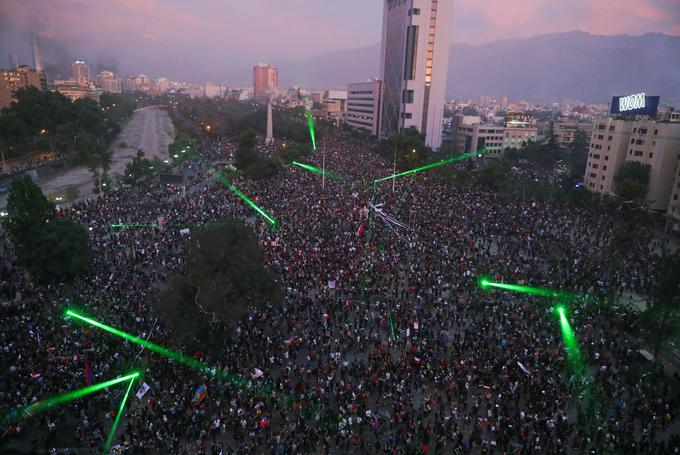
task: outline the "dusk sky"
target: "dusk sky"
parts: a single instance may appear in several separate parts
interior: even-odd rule
[[[153,77],[165,75],[175,79],[204,80],[213,75],[249,67],[254,63],[304,59],[338,50],[368,46],[380,41],[383,0],[94,0],[0,0],[0,68],[8,65],[7,55],[12,52],[19,56],[20,63],[30,63],[30,31],[38,32],[45,63],[69,69],[72,58],[83,58],[91,64],[93,71],[108,68],[125,74],[144,72]],[[477,44],[502,39],[528,37],[544,33],[581,30],[597,34],[624,34],[637,35],[652,31],[680,36],[680,0],[467,0],[454,0],[453,41]]]

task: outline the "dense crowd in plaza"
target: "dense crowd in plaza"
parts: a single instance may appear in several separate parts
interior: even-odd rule
[[[152,188],[124,188],[66,209],[63,215],[89,227],[94,260],[90,273],[72,285],[39,286],[12,264],[11,244],[0,236],[0,309],[4,330],[0,331],[0,413],[84,386],[86,363],[99,383],[135,368],[144,371],[141,381],[151,386],[141,400],[132,395],[114,446],[123,453],[315,454],[320,453],[413,454],[485,453],[557,454],[568,453],[658,454],[680,452],[678,386],[659,365],[644,358],[631,328],[632,317],[626,308],[611,304],[611,296],[625,292],[648,296],[655,276],[652,238],[643,240],[614,264],[598,260],[612,235],[615,218],[594,209],[527,200],[507,201],[481,188],[461,188],[431,173],[415,174],[372,186],[372,179],[392,174],[392,166],[363,143],[340,135],[325,138],[307,162],[320,167],[325,153],[325,166],[344,178],[322,182],[319,175],[289,165],[272,178],[254,181],[238,178],[233,183],[279,221],[274,230],[208,172],[183,197],[155,192]],[[165,346],[174,346],[172,336],[158,321],[151,301],[170,274],[182,272],[188,236],[182,228],[229,216],[253,223],[266,255],[266,266],[280,276],[286,294],[283,305],[250,314],[233,328],[234,341],[222,352],[184,352],[190,356],[245,379],[231,382],[208,376],[114,336],[65,318],[64,309],[75,307],[103,322]],[[118,387],[0,427],[0,448],[35,447],[34,451],[68,447],[73,454],[101,451],[123,392]],[[572,291],[585,297],[566,302],[587,370],[575,371],[567,358],[552,300],[478,288],[479,276]],[[213,162],[233,157],[234,144],[217,140],[203,145],[203,159]],[[164,229],[111,229],[113,223],[155,224],[164,219]],[[369,208],[369,203],[403,223],[407,228],[388,223]],[[205,384],[208,396],[196,403],[195,391]]]

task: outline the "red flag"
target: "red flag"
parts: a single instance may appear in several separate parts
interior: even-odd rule
[[[356,234],[357,237],[360,237],[361,235],[365,230],[364,226],[362,225],[361,225],[358,230]]]
[[[261,429],[267,427],[270,423],[270,419],[265,417],[266,418],[263,418],[259,424],[259,428]]]
[[[94,382],[94,374],[91,363],[90,361],[86,361],[85,366],[85,373],[86,385],[89,386]]]

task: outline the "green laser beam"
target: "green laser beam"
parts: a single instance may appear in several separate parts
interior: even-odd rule
[[[204,374],[218,379],[245,390],[258,396],[263,399],[274,399],[287,405],[294,401],[292,397],[284,396],[277,397],[275,392],[270,386],[260,387],[253,386],[251,382],[241,376],[229,373],[218,369],[214,367],[148,341],[97,321],[82,315],[72,310],[67,310],[64,316],[74,318],[129,341],[147,348],[152,351],[176,361],[188,367],[196,370]],[[328,414],[324,412],[324,418],[329,418]]]
[[[336,174],[327,170],[324,171],[324,170],[308,164],[300,163],[296,161],[292,161],[292,165],[293,164],[302,168],[321,175],[325,175],[331,178],[337,179],[341,178]]]
[[[243,388],[248,383],[242,377],[219,370],[209,365],[166,348],[105,324],[82,315],[72,310],[67,310],[65,315],[79,320],[88,324],[146,348],[159,354],[198,371],[225,381]]]
[[[306,111],[307,122],[310,135],[313,147],[313,150],[316,150],[316,143],[314,127],[313,122],[313,117],[310,111]]]
[[[108,454],[110,450],[111,445],[114,439],[117,428],[125,406],[136,377],[130,378],[130,381],[127,390],[121,403],[118,412],[108,436],[106,442],[104,451],[104,455]]]
[[[479,286],[484,290],[491,288],[496,288],[514,292],[523,293],[547,297],[558,297],[567,295],[567,293],[563,291],[558,291],[549,289],[545,289],[521,285],[495,282],[491,281],[485,278],[481,278],[479,281]]]
[[[220,173],[216,173],[215,177],[226,186],[235,194],[239,197],[245,202],[249,205],[274,227],[277,225],[277,220],[270,216],[262,209],[253,202],[233,185],[233,184]]]
[[[559,318],[563,341],[565,346],[570,363],[574,371],[577,372],[581,371],[583,364],[580,353],[579,345],[574,332],[567,318],[565,308],[562,304],[556,307]]]
[[[157,226],[158,225],[150,224],[111,224],[111,228],[115,229],[132,228],[156,228]]]
[[[373,184],[376,184],[388,180],[395,179],[399,177],[423,171],[448,164],[474,157],[478,157],[483,155],[489,153],[486,149],[482,149],[474,152],[471,152],[456,156],[448,159],[433,163],[414,169],[395,174],[389,176],[374,180]]]
[[[131,380],[139,376],[140,372],[135,372],[126,376],[114,379],[73,391],[57,396],[48,398],[25,407],[12,411],[3,418],[0,423],[6,424],[23,419],[23,418],[80,398],[126,381]]]

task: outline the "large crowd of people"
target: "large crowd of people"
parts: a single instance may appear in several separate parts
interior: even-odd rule
[[[630,330],[632,315],[612,298],[624,292],[648,296],[654,280],[653,239],[644,239],[614,264],[599,261],[617,222],[613,215],[587,208],[528,200],[508,201],[480,188],[461,188],[431,173],[417,173],[373,186],[372,179],[392,174],[392,164],[373,152],[366,144],[341,135],[329,135],[306,161],[343,177],[323,182],[320,175],[289,165],[272,178],[254,181],[237,176],[234,184],[279,221],[274,230],[208,172],[182,196],[159,193],[150,187],[121,189],[67,208],[62,215],[88,226],[94,259],[90,272],[72,284],[37,285],[13,263],[11,243],[0,236],[0,315],[5,329],[0,332],[0,413],[10,411],[139,368],[149,389],[141,398],[131,396],[113,450],[123,453],[300,454],[335,453],[400,454],[540,454],[602,453],[623,454],[679,453],[677,384],[666,375],[662,366],[641,356],[639,342]],[[189,234],[184,228],[231,216],[252,223],[266,254],[266,266],[279,275],[286,294],[282,305],[251,313],[233,328],[233,340],[222,352],[204,351],[184,353],[243,380],[196,371],[120,338],[64,318],[65,308],[77,308],[101,321],[164,346],[174,346],[173,337],[157,319],[152,301],[170,275],[182,272]],[[124,391],[114,388],[0,427],[2,451],[78,453],[101,451]],[[582,296],[566,303],[586,369],[574,369],[566,352],[552,300],[479,288],[479,276],[570,291]],[[232,159],[234,144],[216,139],[203,145],[202,159],[212,162]],[[156,224],[162,218],[164,228],[111,229],[115,223]],[[197,400],[197,388],[204,386],[208,394]]]

